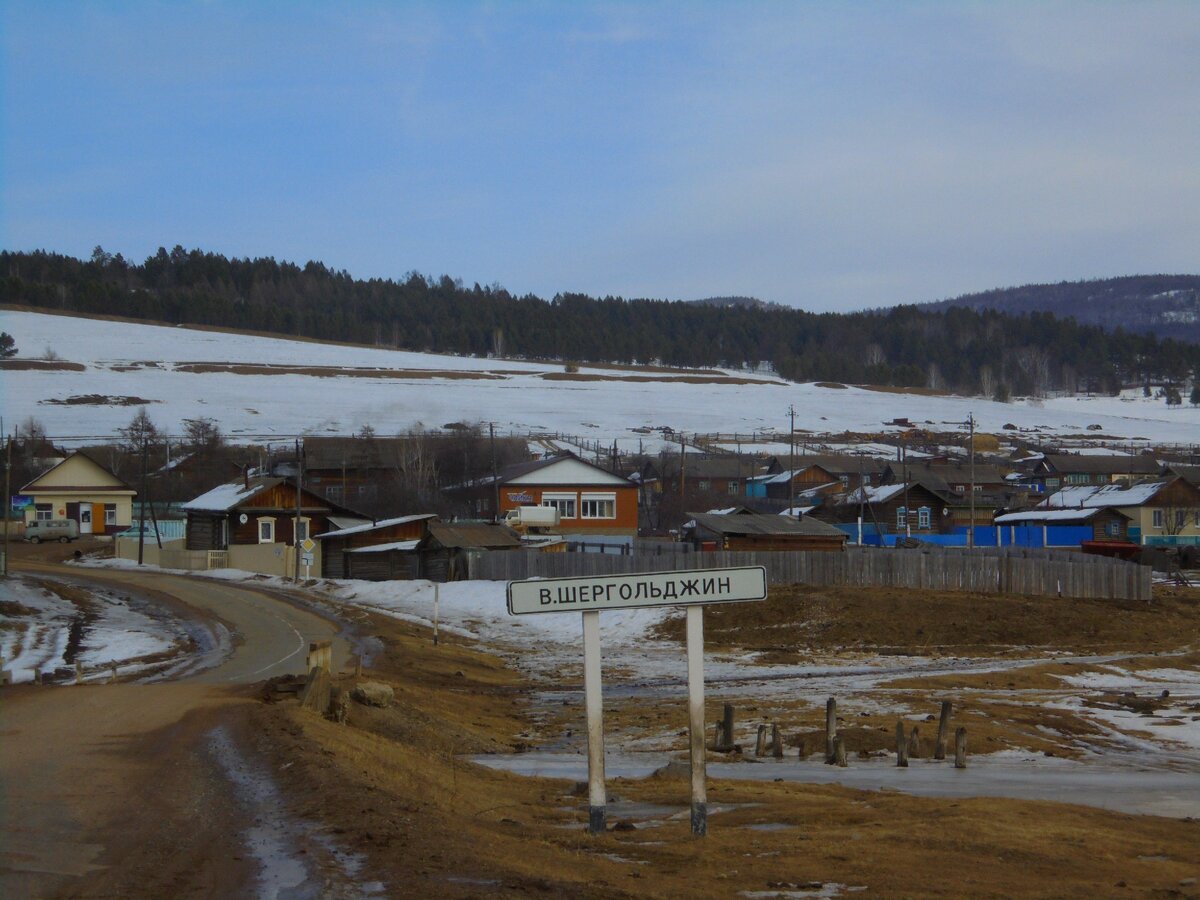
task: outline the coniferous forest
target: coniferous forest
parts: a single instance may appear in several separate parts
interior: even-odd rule
[[[548,300],[530,295],[516,297],[497,285],[468,287],[446,275],[436,279],[411,272],[404,280],[358,279],[314,261],[299,265],[270,258],[234,258],[180,247],[159,251],[138,265],[98,247],[86,261],[48,252],[0,252],[0,302],[58,311],[119,316],[176,324],[196,324],[444,353],[619,363],[743,367],[770,366],[783,378],[930,388],[1002,398],[1061,390],[1109,392],[1134,384],[1181,384],[1200,371],[1200,346],[1117,329],[1112,331],[1039,312],[1017,315],[988,310],[907,306],[856,313],[816,313],[771,305],[720,305],[561,294]]]

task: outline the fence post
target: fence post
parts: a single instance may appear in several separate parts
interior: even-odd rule
[[[772,756],[776,759],[782,759],[784,754],[783,740],[780,727],[777,723],[772,725],[772,733],[771,737],[772,743]]]
[[[831,697],[827,699],[826,710],[826,754],[825,763],[832,764],[835,760],[835,744],[837,733],[836,699]]]
[[[908,746],[907,735],[903,720],[897,722],[895,734],[896,739],[897,767],[908,767]]]
[[[729,703],[725,703],[723,709],[723,743],[721,749],[732,749],[734,746],[734,709],[733,705]]]
[[[966,737],[967,733],[965,727],[959,727],[956,732],[955,739],[955,769],[962,769],[966,767]]]
[[[942,701],[934,757],[937,760],[945,760],[950,717],[951,717],[952,705],[950,701]]]

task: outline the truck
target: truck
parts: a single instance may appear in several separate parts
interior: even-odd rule
[[[557,508],[546,506],[521,506],[507,511],[503,523],[519,533],[544,533],[545,529],[557,528],[559,524],[559,514]]]

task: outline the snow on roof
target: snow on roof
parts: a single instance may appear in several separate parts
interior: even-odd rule
[[[800,506],[790,507],[781,511],[779,515],[795,517],[801,517],[808,514],[817,508],[817,506]]]
[[[722,508],[714,509],[707,510],[707,514],[714,515],[730,515],[742,507],[733,507]]]
[[[1096,507],[1087,509],[1060,509],[1044,510],[1040,509],[1006,514],[998,516],[994,520],[996,524],[1014,524],[1020,522],[1047,522],[1084,521],[1090,519],[1101,512],[1102,508]]]
[[[1070,486],[1057,491],[1040,504],[1038,508],[1049,509],[1068,509],[1139,506],[1151,500],[1168,481],[1138,483],[1128,488],[1121,484],[1113,484],[1098,486]]]
[[[852,491],[845,499],[844,504],[875,503],[886,502],[905,490],[905,483],[877,486],[865,485]]]
[[[226,512],[260,492],[282,481],[278,478],[255,478],[248,481],[238,480],[217,487],[183,504],[182,509],[188,511]]]
[[[394,551],[410,551],[415,549],[420,542],[418,538],[409,540],[400,541],[367,546],[349,550],[350,553],[370,553]]]
[[[437,514],[430,513],[426,514],[416,514],[388,519],[372,523],[370,522],[363,524],[315,535],[317,539],[345,536],[428,519],[437,518]]]

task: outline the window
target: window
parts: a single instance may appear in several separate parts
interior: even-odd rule
[[[327,499],[339,504],[344,502],[344,492],[341,484],[331,484],[326,487],[324,492]]]
[[[709,480],[705,479],[698,480],[698,489],[702,491],[707,491],[711,489],[711,484]]]
[[[1106,526],[1106,534],[1110,537],[1121,537],[1121,523],[1118,521],[1108,522]]]
[[[1200,528],[1200,509],[1194,513],[1194,523],[1195,527]]]
[[[561,493],[543,492],[540,506],[552,507],[558,510],[560,520],[573,519],[577,518],[576,509],[576,495],[572,493]]]
[[[35,504],[35,519],[38,521],[50,521],[53,517],[53,509],[52,504]]]
[[[927,507],[920,507],[918,511],[918,527],[924,529],[929,529],[931,526],[931,508]]]
[[[116,511],[116,504],[104,504],[104,521],[105,525],[115,525],[117,521]]]
[[[739,495],[739,483],[735,480],[730,480],[728,483],[728,493],[732,495]]]
[[[1154,509],[1152,515],[1152,519],[1153,527],[1160,529],[1162,528],[1164,519],[1163,514],[1163,510],[1159,509]]]
[[[1186,521],[1186,511],[1178,510],[1175,517],[1175,524],[1176,528],[1184,528]]]
[[[844,474],[839,476],[839,480],[841,484],[846,488],[849,484],[849,476]]]
[[[582,519],[615,519],[615,494],[585,494],[581,496],[580,510]]]
[[[306,518],[302,518],[296,525],[296,542],[299,543],[309,538],[310,520]]]
[[[258,543],[275,543],[275,519],[271,517],[258,518]]]
[[[907,524],[907,509],[902,507],[901,507],[896,509],[896,526],[898,530],[906,528]]]

